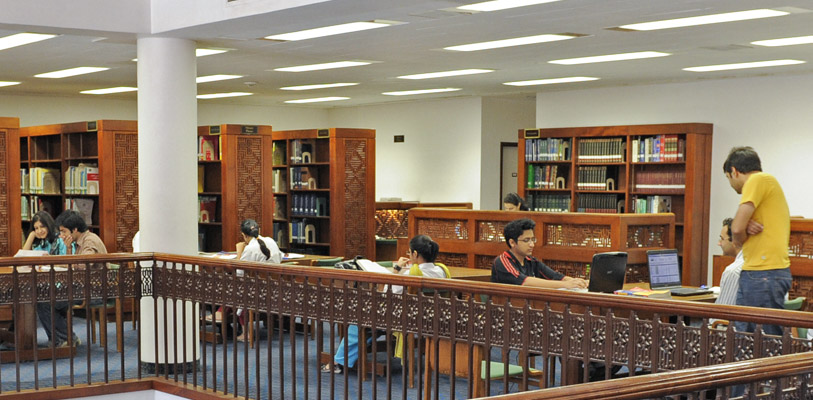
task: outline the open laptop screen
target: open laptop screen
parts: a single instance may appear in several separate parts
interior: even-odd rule
[[[677,287],[681,286],[680,269],[678,254],[676,249],[671,249],[667,250],[651,250],[647,252],[648,263],[650,279],[650,285],[651,289],[665,288],[670,287]]]

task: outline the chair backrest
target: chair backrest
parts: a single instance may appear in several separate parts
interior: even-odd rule
[[[805,303],[806,297],[797,297],[793,299],[785,301],[784,305],[784,309],[791,310],[802,310]],[[796,332],[795,336],[803,338],[807,338],[808,328],[793,328]]]
[[[343,260],[343,257],[335,257],[337,258],[320,259],[316,259],[312,265],[313,266],[333,266],[337,263]]]

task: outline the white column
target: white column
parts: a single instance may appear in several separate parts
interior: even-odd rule
[[[197,255],[197,154],[196,143],[197,119],[195,42],[183,39],[154,37],[139,37],[137,42],[138,72],[138,116],[139,204],[140,251]],[[191,361],[192,348],[198,346],[196,316],[191,304],[187,304],[187,357],[174,360],[175,346],[182,348],[181,337],[182,321],[170,325],[166,330],[170,339],[168,359],[164,358],[163,337],[159,338],[159,358],[155,361],[154,314],[152,298],[143,298],[140,304],[142,326],[141,331],[142,361],[161,364]],[[163,335],[163,300],[158,298],[159,320],[159,335]],[[175,310],[168,309],[168,321],[173,321],[173,314],[180,315],[181,308],[179,304]]]

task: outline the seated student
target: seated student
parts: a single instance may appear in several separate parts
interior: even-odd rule
[[[524,200],[516,193],[511,192],[504,197],[503,201],[504,211],[530,211]]]
[[[498,283],[549,288],[586,288],[588,283],[585,279],[569,277],[553,270],[532,256],[532,252],[536,241],[533,230],[535,226],[535,221],[528,219],[519,219],[509,222],[504,229],[504,237],[509,249],[495,259],[492,267],[491,282]]]
[[[417,235],[410,240],[409,244],[408,257],[401,257],[395,263],[394,268],[397,273],[432,278],[450,278],[450,273],[446,266],[435,262],[440,246],[427,235]],[[346,338],[340,342],[337,352],[334,357],[334,369],[330,370],[330,363],[323,366],[322,371],[326,373],[341,373],[344,367],[353,367],[359,357],[358,326],[350,324]],[[402,342],[403,338],[399,336],[395,356],[401,358]],[[404,290],[403,286],[393,285],[392,290],[393,294],[401,294]],[[345,358],[345,339],[347,343],[347,354]],[[372,341],[371,337],[368,342]]]
[[[22,248],[24,250],[36,250],[45,251],[52,255],[64,255],[68,252],[65,244],[60,236],[55,222],[47,211],[39,211],[31,218],[31,231],[26,240]]]
[[[723,223],[718,244],[721,248],[725,256],[737,257],[734,261],[724,269],[721,277],[720,286],[720,294],[714,303],[718,304],[736,305],[736,298],[739,285],[740,274],[744,263],[743,254],[741,248],[732,242],[731,230],[732,218],[726,218]]]

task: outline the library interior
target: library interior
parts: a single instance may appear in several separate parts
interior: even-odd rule
[[[165,396],[169,398],[467,398],[580,399],[813,397],[809,384],[813,361],[813,187],[803,173],[813,141],[813,6],[805,0],[721,1],[465,0],[285,0],[74,2],[43,0],[14,6],[0,14],[0,216],[0,395],[59,398]],[[574,290],[554,290],[549,281]]]

